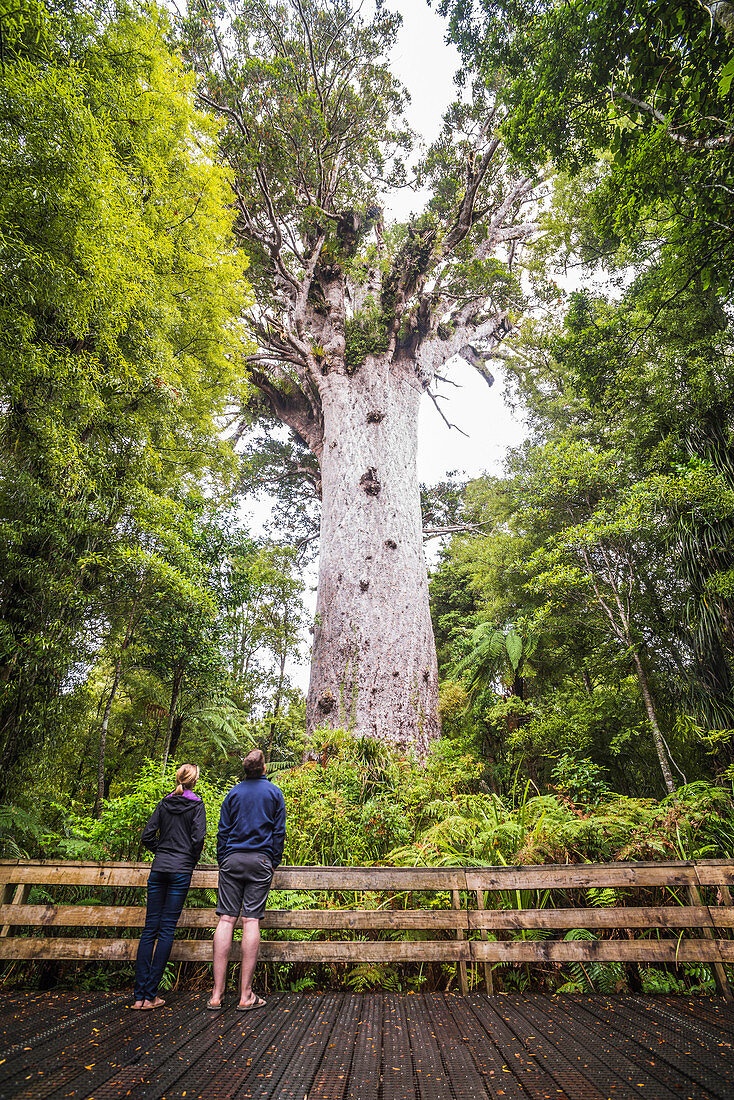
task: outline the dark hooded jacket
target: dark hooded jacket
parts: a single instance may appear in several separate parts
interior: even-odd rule
[[[162,872],[181,873],[193,871],[202,853],[206,831],[206,820],[204,802],[190,791],[186,796],[173,794],[166,797],[159,802],[142,832],[141,843],[155,854],[151,868]]]

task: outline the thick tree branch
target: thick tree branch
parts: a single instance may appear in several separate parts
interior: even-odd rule
[[[304,393],[295,388],[287,393],[274,384],[272,377],[255,368],[250,368],[249,375],[251,382],[267,399],[274,413],[279,419],[290,427],[305,441],[312,452],[318,459],[323,448],[323,423],[321,417],[315,417],[312,406]]]
[[[628,94],[618,90],[613,91],[618,97],[653,117],[660,124],[667,127],[667,134],[682,147],[695,150],[713,151],[734,146],[734,132],[726,133],[712,137],[691,138],[677,130],[669,129],[667,117],[660,111],[651,105]]]
[[[489,524],[489,522],[474,524],[460,524],[452,526],[443,526],[423,529],[423,537],[424,541],[435,537],[442,537],[457,534],[464,534],[484,531]]]
[[[470,157],[467,167],[466,188],[452,225],[444,238],[442,246],[442,257],[451,255],[486,211],[480,212],[475,211],[477,195],[489,169],[491,162],[500,146],[500,138],[493,138],[477,164],[474,156]]]

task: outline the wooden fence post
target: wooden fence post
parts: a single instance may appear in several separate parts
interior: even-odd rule
[[[485,989],[488,995],[494,995],[492,968],[489,963],[485,962],[483,964]],[[484,911],[484,890],[477,890],[476,895],[477,903],[476,907],[478,911]],[[488,933],[485,927],[480,930],[480,939],[487,942],[488,937]]]
[[[22,905],[26,903],[31,889],[30,885],[20,884],[16,886],[15,884],[8,884],[3,888],[2,899],[2,904]],[[4,925],[0,930],[0,937],[7,937],[15,931],[12,925]]]
[[[711,963],[717,990],[729,1004],[734,1003],[734,997],[729,986],[727,977],[723,962],[719,961]],[[703,906],[701,894],[697,886],[691,885],[688,889],[690,904],[698,906]],[[713,927],[703,926],[701,930],[702,937],[714,941],[716,937]]]
[[[16,885],[12,883],[8,883],[3,887],[1,901],[2,905],[12,904],[15,891],[16,891]],[[10,932],[10,925],[5,925],[0,928],[0,937],[6,938]]]
[[[467,996],[469,988],[468,983],[466,962],[460,961],[458,965],[460,993]],[[460,891],[455,889],[452,892],[452,909],[457,910],[461,909]],[[456,935],[457,940],[464,940],[464,930],[457,926]]]

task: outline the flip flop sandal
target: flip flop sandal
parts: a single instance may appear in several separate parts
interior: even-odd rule
[[[222,1003],[216,1004],[212,1004],[211,1001],[207,1001],[206,1005],[206,1009],[212,1012],[217,1012],[223,1010],[224,1007]]]
[[[246,1005],[237,1004],[237,1011],[243,1012],[256,1010],[266,1005],[265,1000],[257,996],[255,1000],[252,1004]]]

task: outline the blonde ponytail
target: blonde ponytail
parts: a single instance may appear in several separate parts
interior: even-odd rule
[[[180,766],[177,770],[176,775],[177,785],[172,794],[179,795],[183,793],[184,789],[192,789],[199,777],[199,766],[189,763]]]

